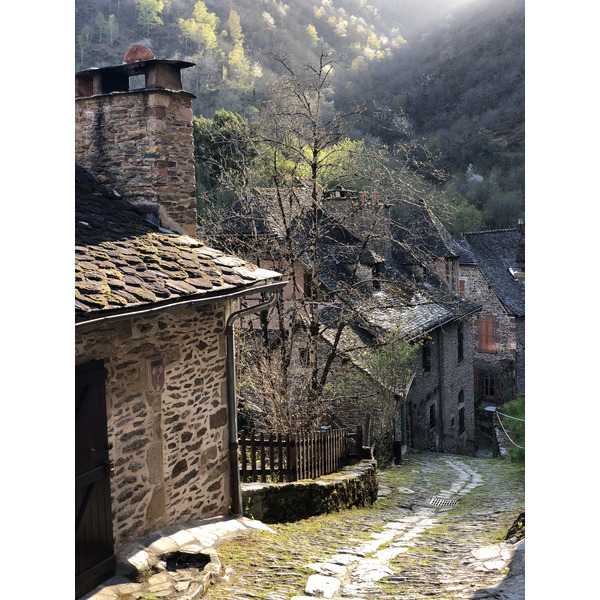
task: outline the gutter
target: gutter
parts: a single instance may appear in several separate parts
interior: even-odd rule
[[[217,295],[196,297],[190,298],[188,297],[166,304],[155,305],[149,308],[109,314],[94,319],[84,320],[75,323],[75,328],[84,328],[88,326],[93,326],[101,324],[105,322],[114,322],[135,317],[145,316],[173,310],[189,308],[193,306],[199,306],[211,304],[216,302],[245,296],[249,294],[260,293],[267,293],[282,288],[287,282],[279,282],[262,285],[255,287],[246,287],[240,290],[230,292]]]
[[[236,375],[234,329],[233,325],[236,320],[244,316],[264,311],[273,306],[279,298],[281,290],[287,282],[281,282],[268,300],[260,304],[245,308],[231,314],[228,318],[226,326],[227,358],[227,390],[229,445],[229,454],[231,486],[231,511],[234,516],[239,516],[242,512],[242,503],[241,486],[239,473],[238,454],[237,402],[236,391]]]

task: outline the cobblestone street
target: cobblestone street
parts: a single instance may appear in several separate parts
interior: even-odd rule
[[[272,532],[259,530],[241,538],[227,541],[217,549],[227,573],[207,593],[208,600],[302,600],[311,598],[396,599],[410,600],[423,598],[520,600],[524,598],[524,539],[504,540],[507,532],[524,508],[523,471],[507,460],[426,453],[417,453],[404,456],[404,465],[380,471],[380,497],[375,506],[315,517],[292,523],[271,525]]]

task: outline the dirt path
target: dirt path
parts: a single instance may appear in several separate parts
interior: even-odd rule
[[[295,523],[272,525],[276,533],[260,532],[241,539],[229,541],[218,549],[228,574],[207,593],[208,600],[284,600],[308,598],[403,599],[437,598],[448,600],[457,598],[515,600],[524,598],[522,557],[524,541],[513,543],[503,541],[504,535],[524,508],[524,486],[522,471],[506,460],[464,457],[426,453],[408,454],[403,465],[382,471],[379,476],[381,497],[374,507],[314,517]]]

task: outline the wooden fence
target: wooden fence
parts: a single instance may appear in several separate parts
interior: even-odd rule
[[[248,438],[242,430],[239,439],[240,478],[242,482],[256,481],[267,482],[290,482],[302,479],[312,479],[335,472],[359,456],[362,448],[362,427],[282,434],[251,432]]]

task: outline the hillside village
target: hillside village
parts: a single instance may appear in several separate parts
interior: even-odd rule
[[[214,222],[200,217],[197,212],[192,102],[196,96],[184,89],[182,73],[193,65],[187,60],[157,59],[146,46],[132,45],[121,64],[76,73],[75,254],[77,596],[83,596],[113,573],[120,550],[164,527],[243,512],[239,433],[360,432],[359,445],[380,461],[400,464],[407,452],[420,451],[475,456],[484,442],[477,423],[480,409],[497,407],[525,393],[525,243],[524,218],[507,229],[466,233],[455,240],[424,200],[411,202],[406,218],[400,223],[381,189],[369,193],[338,186],[326,190],[314,180],[290,177],[272,187],[255,188],[238,196]],[[136,77],[145,83],[129,87]]]

